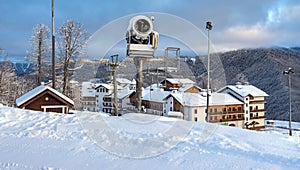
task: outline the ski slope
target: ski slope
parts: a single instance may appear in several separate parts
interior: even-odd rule
[[[104,114],[88,112],[76,112],[68,115],[62,114],[37,112],[0,106],[0,169],[296,169],[300,169],[300,133],[295,130],[292,138],[286,133],[270,129],[266,131],[250,131],[232,127],[220,126],[204,123],[197,123],[155,116],[140,114],[127,114],[120,117],[110,117]],[[300,129],[298,123],[292,124]]]

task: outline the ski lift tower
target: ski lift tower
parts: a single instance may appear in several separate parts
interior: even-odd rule
[[[137,76],[136,102],[136,107],[138,112],[141,112],[142,96],[143,73],[142,75],[143,66],[144,62],[149,58],[153,58],[155,50],[157,49],[158,45],[158,40],[159,34],[153,30],[154,17],[152,15],[151,19],[146,16],[140,15],[133,17],[130,21],[129,26],[127,30],[126,36],[127,44],[127,56],[133,58],[138,73]]]

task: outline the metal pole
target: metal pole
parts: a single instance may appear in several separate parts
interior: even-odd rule
[[[55,33],[54,18],[54,0],[52,0],[52,86],[54,90],[55,88],[56,77],[55,70]]]
[[[291,110],[291,75],[290,77],[291,71],[288,75],[289,79],[289,135],[292,136],[292,132],[291,123],[292,119]]]
[[[118,96],[117,92],[118,93],[116,80],[116,76],[117,66],[113,66],[113,76],[114,90],[114,115],[117,116],[118,116]]]
[[[138,84],[137,93],[137,111],[140,112],[141,112],[142,100],[142,89],[143,75],[142,71],[143,67],[142,69],[143,65],[143,59],[141,58],[136,59],[138,60],[138,79],[137,84],[138,82],[137,86]]]
[[[210,31],[208,28],[208,63],[207,70],[208,74],[207,79],[207,97],[206,112],[206,120],[208,123],[209,119],[208,121],[208,116],[209,110],[208,112],[209,106],[209,97],[210,81],[210,36],[209,31]]]
[[[119,65],[118,58],[118,54],[116,55],[111,56],[112,60],[110,64],[111,68],[112,66],[113,72],[113,77],[114,93],[114,100],[113,105],[114,111],[113,116],[118,116],[118,92],[116,79],[117,77],[117,68]],[[114,58],[114,57],[116,57],[115,61]]]

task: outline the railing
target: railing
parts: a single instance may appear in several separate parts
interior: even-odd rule
[[[252,116],[254,117],[250,117],[250,119],[265,119],[267,117],[265,116]]]
[[[267,110],[265,109],[254,109],[250,110],[250,112],[265,112]]]

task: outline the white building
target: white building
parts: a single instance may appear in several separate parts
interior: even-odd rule
[[[81,102],[82,110],[95,111],[93,112],[97,111],[96,104],[96,99],[95,88],[95,84],[90,82],[82,82],[81,91],[81,96],[80,100]]]

